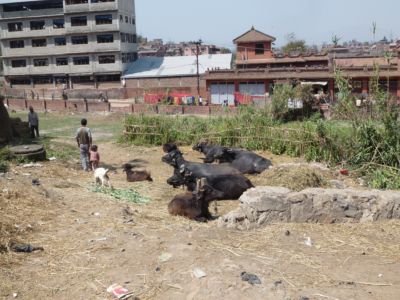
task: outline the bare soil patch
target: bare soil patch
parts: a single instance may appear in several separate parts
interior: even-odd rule
[[[67,164],[55,161],[44,163],[42,168],[25,169],[15,165],[10,173],[0,180],[0,243],[6,245],[12,238],[44,247],[45,251],[28,254],[0,253],[0,299],[12,299],[15,292],[20,299],[110,299],[105,289],[113,283],[123,284],[140,299],[297,299],[304,297],[311,299],[398,299],[400,294],[400,222],[394,221],[371,224],[319,225],[311,224],[281,224],[250,231],[240,231],[218,228],[216,221],[203,224],[167,215],[167,204],[180,190],[174,190],[166,184],[166,180],[172,173],[172,169],[161,162],[162,152],[160,148],[124,147],[111,143],[99,144],[103,163],[117,172],[110,175],[114,188],[133,188],[151,199],[150,203],[143,205],[122,202],[101,194],[90,192],[90,186],[93,181],[91,174],[80,171],[76,160]],[[151,171],[154,183],[127,183],[120,165],[134,159],[142,159],[148,162],[145,166]],[[240,275],[243,271],[257,275],[263,284],[253,286],[241,280]],[[237,208],[237,201],[218,202],[218,216]],[[261,153],[275,164],[302,162],[294,159]],[[268,185],[273,179],[268,173],[250,179],[256,184]],[[190,160],[198,160],[201,155],[184,147],[185,156]],[[191,274],[196,267],[201,269],[208,275],[200,280]],[[339,179],[334,173],[321,173],[322,180]],[[42,186],[34,187],[31,183],[32,178],[39,178]],[[165,252],[172,257],[163,263],[159,258]],[[312,247],[305,244],[309,237],[312,241]],[[295,181],[295,177],[288,177],[287,181]]]

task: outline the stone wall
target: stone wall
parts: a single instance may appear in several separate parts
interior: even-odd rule
[[[240,205],[238,209],[227,214],[219,219],[219,225],[231,228],[248,229],[272,223],[340,223],[371,222],[392,219],[400,219],[400,191],[359,190],[349,189],[307,189],[301,192],[293,192],[286,188],[268,187],[258,187],[248,190],[240,199]]]

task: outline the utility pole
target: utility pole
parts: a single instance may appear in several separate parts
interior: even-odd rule
[[[193,43],[196,45],[196,55],[197,73],[197,87],[198,97],[200,97],[200,81],[199,64],[199,59],[200,47],[202,44],[203,43],[201,39],[198,41]]]

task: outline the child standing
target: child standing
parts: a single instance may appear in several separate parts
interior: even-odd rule
[[[100,156],[98,152],[98,146],[96,145],[92,145],[90,149],[90,163],[93,171],[97,169],[99,166]]]

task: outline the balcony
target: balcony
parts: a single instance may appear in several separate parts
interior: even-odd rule
[[[65,46],[61,46],[47,45],[47,47],[35,47],[27,46],[24,48],[3,48],[3,58],[14,57],[18,57],[47,56],[76,54],[93,53],[119,52],[121,48],[119,42],[115,41],[114,43],[109,43],[99,44],[96,42],[90,42],[89,44],[73,45],[69,44]]]
[[[29,18],[40,17],[63,15],[63,11],[62,7],[57,9],[53,8],[54,9],[48,9],[34,10],[28,11],[28,10],[13,12],[1,12],[1,17],[4,21],[6,19],[25,18]]]
[[[1,32],[1,38],[4,39],[8,39],[29,38],[41,37],[52,36],[62,36],[66,34],[66,33],[65,29],[55,29],[51,27],[41,30],[30,30],[30,28],[23,28],[23,31],[19,31],[9,32],[8,29],[2,29]]]
[[[91,25],[83,26],[72,26],[74,27],[68,26],[66,29],[66,33],[69,34],[93,33],[98,32],[108,32],[119,31],[119,25],[117,24],[97,25],[95,24],[89,24]]]
[[[69,5],[65,5],[64,10],[65,13],[73,13],[90,12],[107,11],[118,10],[118,5],[117,0],[116,2],[112,2],[94,3],[79,4]]]

